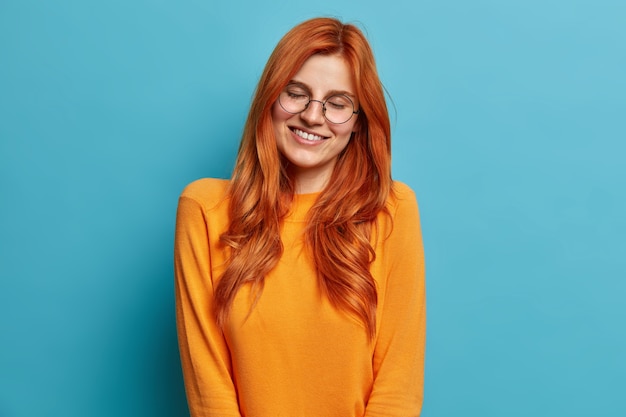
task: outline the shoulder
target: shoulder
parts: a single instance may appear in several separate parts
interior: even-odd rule
[[[204,178],[193,181],[185,187],[180,196],[181,199],[190,199],[195,201],[208,210],[209,210],[223,203],[227,199],[228,193],[229,180],[213,178]]]
[[[407,185],[401,182],[394,181],[391,194],[388,199],[386,209],[381,215],[380,222],[382,234],[386,243],[393,253],[408,253],[421,246],[421,233],[420,218],[417,201],[414,191]]]
[[[408,198],[415,199],[415,194],[413,190],[406,184],[402,182],[398,181],[393,181],[392,188],[393,191],[396,196],[400,198]]]
[[[415,210],[417,210],[417,202],[415,194],[413,190],[406,184],[402,182],[398,181],[394,181],[392,187],[392,191],[389,197],[388,202],[388,206],[392,213],[396,211],[401,208],[408,207],[414,207]]]
[[[384,224],[388,226],[395,235],[400,231],[414,231],[419,229],[420,218],[417,200],[414,191],[406,184],[398,181],[394,181],[390,195],[387,201],[386,211],[383,213]]]

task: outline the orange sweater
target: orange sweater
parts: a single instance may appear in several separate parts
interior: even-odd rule
[[[370,341],[360,320],[334,308],[319,291],[314,267],[303,250],[302,234],[306,214],[318,194],[297,195],[290,214],[285,220],[281,237],[284,247],[284,253],[277,266],[267,277],[260,299],[248,317],[251,295],[248,286],[239,290],[223,332],[217,328],[212,314],[213,292],[217,280],[223,271],[224,253],[219,247],[219,237],[228,225],[226,180],[204,179],[190,184],[181,195],[177,216],[175,248],[176,306],[180,352],[189,406],[192,417],[330,417],[419,416],[422,404],[425,331],[425,305],[424,262],[417,206],[413,192],[404,183],[394,183],[397,198],[390,198],[389,207],[393,220],[393,230],[388,216],[379,215],[380,231],[391,231],[375,242],[376,258],[371,267],[378,291],[376,338]]]

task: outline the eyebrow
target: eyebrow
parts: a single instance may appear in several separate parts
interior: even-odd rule
[[[329,97],[335,95],[345,95],[349,97],[354,100],[356,100],[356,96],[352,93],[348,91],[342,90],[331,90],[326,93],[325,97]],[[305,90],[311,95],[311,88],[306,84],[305,83],[294,80],[290,80],[287,84],[287,86],[296,86],[301,88]]]

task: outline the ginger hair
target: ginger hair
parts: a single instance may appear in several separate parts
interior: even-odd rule
[[[392,189],[391,164],[390,123],[382,85],[379,79],[372,50],[364,35],[356,26],[331,18],[315,18],[295,26],[279,42],[268,60],[257,87],[245,126],[229,188],[229,228],[220,238],[230,254],[223,274],[217,284],[215,292],[217,323],[223,327],[236,293],[243,285],[250,284],[259,295],[267,274],[275,267],[283,252],[280,236],[280,224],[288,212],[294,193],[294,183],[289,174],[288,163],[278,151],[270,112],[280,93],[308,58],[316,54],[330,55],[337,54],[345,59],[351,70],[359,104],[358,127],[343,152],[339,155],[327,187],[321,193],[309,213],[304,237],[308,252],[317,271],[320,288],[334,306],[360,319],[371,339],[375,336],[377,296],[376,284],[369,268],[376,255],[370,241],[378,214],[383,211]]]

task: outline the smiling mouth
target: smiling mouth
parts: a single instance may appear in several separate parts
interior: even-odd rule
[[[308,141],[319,141],[323,140],[328,139],[328,137],[324,137],[310,133],[308,133],[296,128],[290,128],[291,131],[301,138]]]

